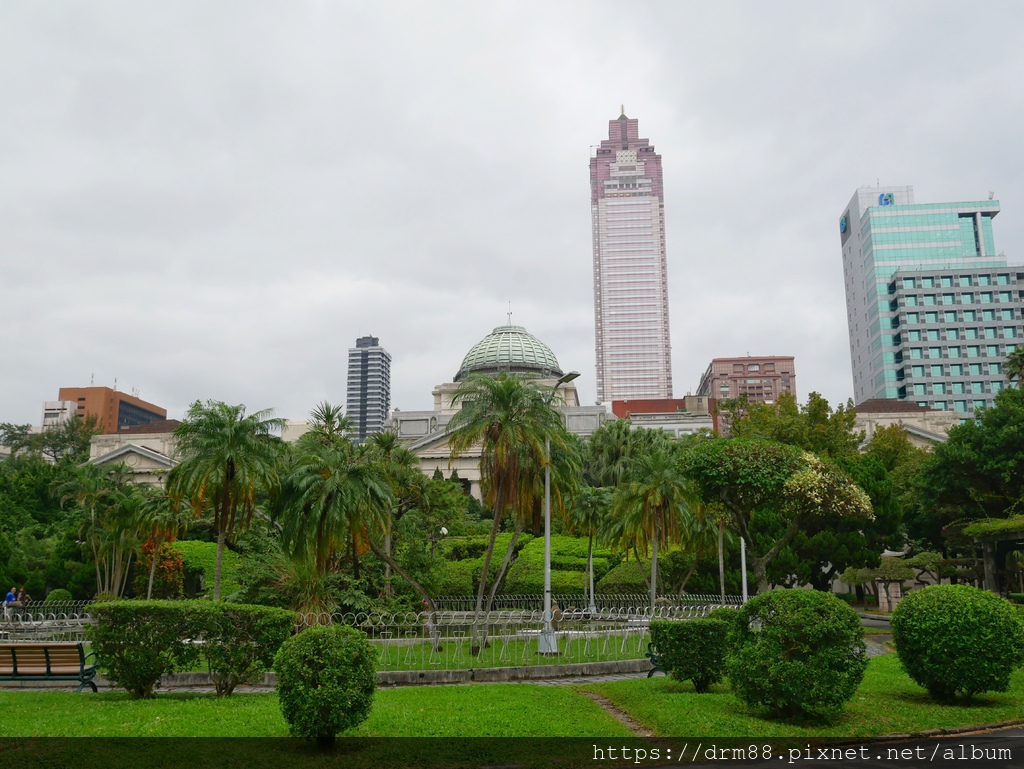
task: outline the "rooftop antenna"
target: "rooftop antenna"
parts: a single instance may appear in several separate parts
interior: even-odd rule
[[[988,199],[991,200],[989,201],[994,200],[994,195],[995,195],[994,191],[990,191],[988,194]]]
[[[114,381],[113,391],[117,391],[117,379],[115,376]]]
[[[91,373],[90,378],[90,386],[94,386],[94,380],[95,376],[94,373]]]

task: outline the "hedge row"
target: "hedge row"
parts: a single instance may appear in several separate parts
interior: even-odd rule
[[[112,601],[92,605],[90,610],[95,622],[86,632],[106,678],[130,693],[133,698],[151,698],[162,676],[187,669],[201,659],[205,661],[219,696],[230,695],[237,684],[256,681],[272,666],[275,653],[294,630],[295,613],[273,607],[202,601]]]

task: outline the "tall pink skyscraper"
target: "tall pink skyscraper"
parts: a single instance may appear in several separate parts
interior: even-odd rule
[[[590,161],[596,340],[597,390],[599,401],[672,397],[672,376],[661,155],[656,154],[648,139],[639,139],[638,120],[628,118],[624,113],[609,122],[609,139],[603,140]]]

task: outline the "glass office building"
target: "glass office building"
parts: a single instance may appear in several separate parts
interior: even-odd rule
[[[1006,355],[1022,342],[1024,267],[1011,266],[995,246],[992,222],[1001,209],[997,200],[926,204],[915,204],[912,187],[860,187],[839,220],[856,404],[875,398],[907,400],[929,408],[956,411],[968,419],[978,408],[987,406],[1007,382],[1002,368]]]

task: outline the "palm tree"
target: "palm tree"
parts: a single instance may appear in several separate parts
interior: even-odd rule
[[[135,522],[145,540],[152,543],[153,547],[147,590],[147,599],[151,599],[160,547],[166,542],[173,542],[180,533],[187,529],[189,520],[194,517],[188,503],[178,504],[169,496],[157,488],[136,486],[140,496],[134,515]]]
[[[1007,355],[1005,362],[1005,371],[1007,380],[1011,382],[1014,380],[1018,380],[1018,387],[1024,388],[1024,345],[1019,345],[1012,352]]]
[[[596,610],[594,588],[593,547],[594,539],[605,523],[610,513],[612,494],[611,488],[584,486],[580,491],[567,517],[570,532],[588,536],[588,554],[585,592],[590,610]]]
[[[616,489],[612,504],[613,515],[621,522],[621,536],[632,538],[645,552],[649,544],[651,551],[650,599],[652,611],[655,606],[657,591],[657,566],[659,546],[681,541],[685,530],[684,518],[692,517],[691,508],[696,498],[688,482],[679,470],[671,447],[654,445],[649,451],[636,456],[630,464],[625,482]]]
[[[97,594],[121,595],[128,579],[130,562],[135,553],[137,530],[133,520],[136,488],[126,485],[127,469],[122,465],[109,470],[89,463],[73,468],[70,476],[55,486],[54,493],[60,497],[61,508],[70,502],[84,515],[78,534],[88,545],[92,553],[96,574]]]
[[[297,459],[285,479],[282,497],[283,538],[285,546],[297,563],[312,563],[322,576],[328,572],[335,554],[351,543],[354,560],[362,552],[371,551],[412,586],[433,607],[427,591],[401,567],[390,554],[380,548],[374,539],[385,532],[394,498],[389,478],[368,450],[356,450],[346,439],[329,446],[314,440],[300,441]]]
[[[283,445],[274,432],[283,426],[283,420],[274,418],[270,409],[246,415],[245,405],[234,406],[211,400],[204,404],[198,401],[191,405],[185,419],[174,431],[176,453],[181,462],[168,473],[167,488],[177,503],[188,500],[197,516],[207,508],[211,509],[218,546],[215,571],[214,600],[220,600],[222,563],[225,544],[237,531],[248,527],[259,495],[276,493],[280,484],[278,467]]]
[[[307,423],[311,429],[306,435],[323,443],[334,444],[347,439],[353,429],[353,424],[351,419],[343,415],[342,407],[323,401],[314,408]]]
[[[518,518],[524,518],[524,504],[532,502],[530,477],[547,463],[546,440],[550,440],[554,448],[564,443],[562,418],[550,404],[551,394],[531,380],[503,372],[496,378],[481,374],[471,375],[459,385],[452,397],[452,406],[461,407],[448,424],[448,438],[452,459],[477,447],[481,447],[480,472],[484,499],[493,511],[493,521],[477,595],[476,612],[482,612],[486,584],[499,526],[507,511],[515,511]]]

